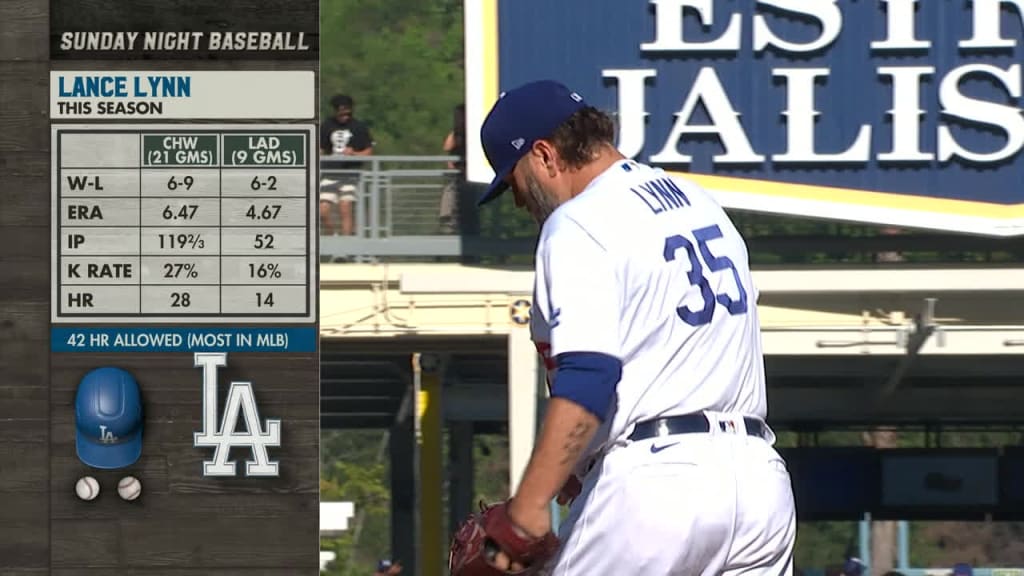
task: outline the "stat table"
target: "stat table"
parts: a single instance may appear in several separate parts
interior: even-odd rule
[[[317,215],[315,125],[262,125],[134,125],[84,126],[69,124],[52,126],[53,286],[52,318],[54,323],[154,322],[185,323],[265,323],[314,322],[316,317]]]

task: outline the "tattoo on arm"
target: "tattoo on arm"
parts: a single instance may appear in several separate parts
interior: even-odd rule
[[[586,446],[585,438],[589,436],[592,426],[586,422],[578,422],[570,433],[564,446],[563,458],[561,462],[562,465],[573,464],[578,460],[581,453]]]

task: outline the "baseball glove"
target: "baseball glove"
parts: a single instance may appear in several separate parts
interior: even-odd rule
[[[481,501],[479,514],[474,514],[461,524],[452,538],[449,557],[450,576],[506,576],[512,574],[525,576],[538,574],[558,551],[559,542],[556,536],[550,532],[541,538],[524,537],[508,517],[505,502],[487,506]],[[498,551],[505,552],[513,566],[523,568],[516,570],[501,570],[492,563]]]

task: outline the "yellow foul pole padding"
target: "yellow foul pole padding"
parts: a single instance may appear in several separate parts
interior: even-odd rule
[[[416,354],[413,361],[419,382],[416,398],[417,428],[419,479],[418,501],[420,517],[419,546],[420,557],[419,564],[421,576],[441,576],[447,559],[444,555],[446,540],[443,531],[443,467],[442,452],[443,430],[443,416],[441,408],[442,380],[442,363],[436,355],[426,354]]]

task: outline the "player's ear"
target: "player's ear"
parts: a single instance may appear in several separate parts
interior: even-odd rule
[[[557,172],[558,160],[556,151],[554,147],[551,143],[544,140],[537,140],[533,146],[531,152],[537,159],[543,167],[545,173],[550,177],[556,176]]]

